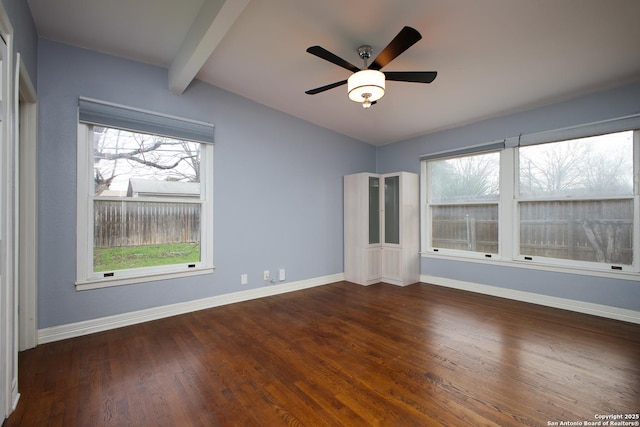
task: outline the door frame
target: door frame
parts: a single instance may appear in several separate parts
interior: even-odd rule
[[[2,38],[3,52],[0,84],[2,96],[3,124],[1,128],[0,163],[0,229],[2,240],[0,252],[0,342],[0,419],[4,420],[15,408],[19,399],[17,375],[18,353],[17,337],[18,325],[18,279],[17,275],[18,253],[17,254],[18,242],[17,230],[19,222],[17,201],[19,197],[18,188],[18,165],[16,117],[17,103],[15,97],[18,92],[16,78],[19,71],[14,65],[13,38],[13,29],[4,8],[0,3],[0,34]]]
[[[32,348],[37,345],[37,292],[38,267],[38,198],[37,125],[38,113],[37,94],[23,62],[18,55],[20,64],[19,99],[18,153],[19,157],[19,194],[18,215],[20,219],[18,233],[20,243],[18,256],[19,328],[18,334],[20,351]]]

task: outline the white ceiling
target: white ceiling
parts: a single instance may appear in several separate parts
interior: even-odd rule
[[[74,45],[169,68],[167,87],[176,92],[188,91],[194,77],[292,115],[376,146],[524,109],[640,79],[640,0],[251,0],[28,0],[39,36]],[[417,29],[424,38],[389,64],[383,71],[438,71],[438,76],[432,84],[387,82],[387,95],[368,111],[348,99],[345,86],[315,95],[306,95],[303,91],[348,78],[349,71],[304,52],[308,46],[319,45],[356,65],[362,65],[355,49],[364,43],[374,47],[374,56],[381,51],[406,24]]]

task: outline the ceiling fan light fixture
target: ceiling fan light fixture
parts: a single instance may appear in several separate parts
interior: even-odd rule
[[[371,103],[380,99],[385,95],[385,75],[381,71],[367,69],[356,72],[349,77],[347,82],[348,90],[348,95],[351,100],[355,102],[363,103],[364,108],[366,108],[371,105]],[[366,107],[364,104],[365,103],[369,104]]]

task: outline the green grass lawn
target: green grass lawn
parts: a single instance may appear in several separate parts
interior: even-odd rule
[[[175,264],[191,263],[200,261],[200,245],[193,243],[179,243],[175,244],[149,245],[142,246],[103,248],[94,248],[94,271],[98,272]]]

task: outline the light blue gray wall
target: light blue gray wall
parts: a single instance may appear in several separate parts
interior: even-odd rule
[[[129,61],[40,39],[38,56],[39,136],[38,160],[39,208],[39,328],[43,328],[265,286],[261,276],[264,269],[286,268],[287,281],[298,281],[343,272],[343,174],[375,170],[375,149],[371,146],[308,123],[196,80],[182,96],[167,91],[167,69]],[[216,273],[209,275],[79,292],[75,291],[76,165],[77,102],[79,95],[209,122],[215,123],[214,216],[214,253]],[[249,285],[239,285],[242,272],[249,274]]]
[[[640,81],[601,92],[514,114],[440,132],[381,147],[377,151],[377,171],[383,173],[401,170],[420,173],[420,156],[449,149],[460,148],[503,139],[507,137],[578,125],[640,113]],[[587,276],[456,261],[422,258],[421,263],[421,273],[435,276],[558,297],[640,311],[640,281],[619,280]]]
[[[2,0],[3,5],[12,25],[14,32],[14,48],[20,55],[34,86],[36,85],[37,77],[37,35],[33,19],[26,0]]]
[[[515,135],[581,124],[640,112],[640,82],[595,94],[378,148],[350,139],[198,81],[181,96],[167,91],[167,70],[40,39],[38,47],[38,94],[40,103],[39,144],[39,329],[264,286],[261,276],[263,269],[286,268],[288,282],[343,272],[342,179],[344,174],[367,171],[387,172],[401,170],[419,172],[419,155],[496,140]],[[75,194],[76,104],[80,95],[210,122],[216,124],[214,230],[216,274],[81,292],[75,291]],[[443,260],[421,259],[421,273],[636,310],[640,310],[640,284],[636,282]],[[249,286],[238,284],[241,273],[249,273]]]

